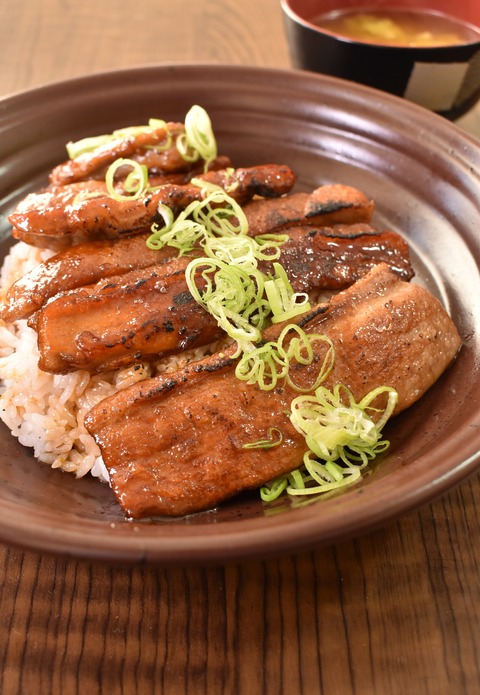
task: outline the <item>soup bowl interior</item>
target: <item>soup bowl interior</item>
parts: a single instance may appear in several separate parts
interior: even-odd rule
[[[480,28],[480,4],[474,0],[463,0],[463,2],[453,3],[449,0],[423,0],[419,5],[418,0],[371,0],[287,0],[287,4],[293,12],[303,19],[310,22],[320,15],[341,10],[356,9],[374,10],[391,8],[413,10],[423,9],[443,13],[461,21]]]
[[[480,4],[473,0],[451,5],[447,0],[425,0],[420,10],[414,0],[400,0],[394,3],[384,0],[281,0],[286,34],[294,67],[327,74],[365,84],[405,98],[453,120],[463,115],[476,104],[480,96]],[[450,16],[456,24],[451,30],[463,40],[451,45],[439,46],[406,46],[360,41],[319,26],[315,21],[319,16],[345,10],[366,11],[393,8],[417,12],[425,10]]]

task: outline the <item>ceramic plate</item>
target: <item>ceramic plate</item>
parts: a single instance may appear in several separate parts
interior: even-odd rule
[[[298,174],[297,189],[308,189],[332,181],[357,186],[377,202],[376,224],[404,233],[411,246],[416,278],[439,297],[453,317],[465,342],[458,358],[438,382],[418,403],[390,423],[387,434],[392,443],[388,456],[356,486],[334,497],[296,506],[284,500],[265,507],[255,493],[243,495],[216,510],[182,519],[135,522],[125,520],[108,487],[91,478],[77,479],[38,463],[3,426],[0,430],[0,540],[36,550],[121,562],[208,563],[301,550],[368,531],[443,493],[478,468],[480,445],[480,384],[479,359],[480,287],[478,265],[480,254],[480,144],[449,123],[419,107],[371,89],[315,74],[244,67],[167,65],[111,72],[58,83],[0,100],[0,223],[3,255],[10,244],[7,216],[21,196],[46,184],[48,171],[65,157],[65,142],[89,135],[108,132],[117,127],[145,122],[151,116],[179,121],[194,102],[203,105],[210,114],[221,151],[231,156],[237,167],[269,162],[288,163]]]

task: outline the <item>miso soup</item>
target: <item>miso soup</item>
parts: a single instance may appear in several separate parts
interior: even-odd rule
[[[445,14],[427,10],[353,8],[326,13],[315,18],[312,23],[333,33],[358,41],[386,45],[420,47],[435,47],[469,43],[480,40],[480,31]]]

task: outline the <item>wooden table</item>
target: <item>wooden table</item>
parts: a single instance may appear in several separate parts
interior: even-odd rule
[[[443,498],[367,536],[294,557],[207,568],[116,567],[45,556],[0,545],[0,692],[4,695],[136,694],[205,695],[281,694],[292,695],[473,695],[480,692],[480,517],[476,507],[480,494],[480,478],[477,474]],[[104,69],[164,62],[215,62],[290,67],[278,0],[176,0],[175,4],[161,0],[24,0],[3,0],[0,7],[0,95]],[[480,137],[480,109],[461,119],[461,126]]]

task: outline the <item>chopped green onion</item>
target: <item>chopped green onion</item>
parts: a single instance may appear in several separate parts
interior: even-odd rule
[[[163,217],[165,224],[162,228],[155,224],[151,228],[152,233],[147,240],[147,245],[151,248],[161,248],[167,244],[178,249],[180,255],[184,255],[211,237],[220,236],[247,235],[248,224],[245,214],[240,205],[221,188],[215,187],[203,200],[191,202],[174,220],[173,212],[167,215],[164,204],[159,205],[158,212]]]
[[[162,217],[164,222],[164,227],[161,229],[166,229],[168,230],[172,228],[174,223],[175,218],[172,209],[168,206],[164,204],[160,203],[157,207],[157,213]]]
[[[295,429],[304,436],[308,447],[318,458],[325,460],[335,460],[340,458],[347,465],[353,460],[365,463],[390,445],[386,440],[380,441],[382,427],[393,411],[397,401],[397,392],[389,387],[379,387],[367,395],[360,403],[356,403],[352,393],[346,386],[337,383],[332,392],[320,385],[315,391],[315,395],[302,395],[292,400],[290,419]],[[383,393],[387,393],[387,402],[380,419],[380,427],[376,425],[368,413],[371,402]]]
[[[208,192],[215,190],[222,190],[229,194],[235,191],[239,187],[239,182],[235,175],[235,169],[232,167],[227,167],[225,171],[224,185],[220,186],[212,182],[197,177],[193,177],[190,182]]]
[[[280,476],[259,491],[262,499],[269,502],[276,499],[285,491],[292,496],[301,496],[323,494],[353,484],[361,478],[361,472],[372,458],[389,448],[389,441],[381,439],[381,430],[393,412],[398,399],[398,393],[391,387],[379,387],[372,390],[357,404],[349,388],[337,383],[332,392],[322,386],[317,389],[314,396],[300,396],[292,401],[291,422],[298,431],[305,436],[308,449],[303,458],[303,466],[285,476]],[[372,406],[372,402],[383,394],[387,394],[387,402],[384,408],[379,409]],[[376,423],[370,417],[367,410],[382,413]]]
[[[263,501],[268,503],[273,501],[278,498],[287,487],[288,483],[288,476],[281,476],[272,481],[269,486],[262,486],[260,489],[260,496]]]
[[[264,275],[258,271],[247,272],[239,266],[228,264],[218,259],[197,258],[191,261],[187,267],[185,275],[188,288],[195,300],[215,317],[220,327],[234,340],[257,342],[261,339],[261,332],[265,326],[269,310],[268,306],[264,298]],[[204,289],[200,292],[195,279],[198,270]]]
[[[81,155],[94,150],[106,144],[112,140],[114,136],[110,135],[103,135],[87,137],[74,142],[71,141],[66,144],[67,153],[70,159],[75,159]]]
[[[223,193],[228,193],[224,187],[210,181],[198,177],[194,177],[190,179],[190,184],[194,185],[202,189],[202,191],[206,194],[212,193],[218,191],[225,192]]]
[[[180,216],[175,220],[167,214],[165,208],[168,207],[161,204],[158,207],[158,211],[165,221],[165,225],[161,228],[156,222],[152,225],[150,234],[146,241],[147,247],[158,250],[167,245],[177,249],[180,256],[186,255],[205,238],[205,230],[204,226],[192,220],[185,219],[185,216]]]
[[[275,273],[274,278],[265,282],[265,289],[272,312],[272,324],[289,320],[294,317],[311,309],[307,293],[294,293],[283,266],[277,262],[273,264]]]
[[[285,234],[264,234],[255,236],[254,239],[256,246],[256,257],[260,260],[267,260],[271,261],[279,258],[281,254],[281,246],[290,238]]]
[[[304,468],[294,472],[296,476],[290,475],[289,484],[286,489],[288,494],[294,496],[302,496],[313,495],[330,492],[352,484],[361,478],[361,469],[365,466],[352,464],[343,467],[332,461],[322,463],[312,457],[312,452],[307,452],[304,458]]]
[[[152,133],[159,130],[163,130],[165,134],[165,138],[163,143],[157,143],[143,146],[147,149],[152,149],[158,151],[164,151],[172,147],[173,139],[168,127],[168,125],[164,120],[156,119],[150,119],[148,125],[130,126],[115,130],[110,137],[113,140],[123,138],[135,137],[139,135]]]
[[[290,472],[287,477],[290,485],[300,489],[305,487],[305,481],[304,477],[298,469]]]
[[[257,268],[259,260],[275,257],[280,254],[280,248],[277,241],[272,241],[268,243],[269,247],[273,253],[265,254],[265,246],[259,245],[257,239],[242,235],[236,235],[234,236],[226,236],[219,238],[208,236],[202,244],[205,255],[211,258],[218,258],[228,263],[238,265],[248,272]]]
[[[305,365],[311,365],[314,359],[313,343],[318,342],[322,342],[326,344],[327,348],[326,352],[316,376],[314,383],[303,387],[293,381],[291,374],[293,370],[289,370],[287,374],[287,383],[295,390],[299,392],[310,392],[318,388],[332,370],[335,358],[335,350],[332,342],[325,334],[307,334],[300,327],[295,324],[288,324],[282,331],[279,337],[279,342],[283,342],[288,333],[293,331],[299,335],[291,337],[287,353],[290,364],[293,360],[297,363]]]
[[[160,119],[151,118],[149,121],[149,127],[154,130],[158,130],[163,129],[165,132],[165,142],[162,144],[156,143],[155,145],[151,145],[147,146],[147,149],[153,149],[160,152],[165,151],[171,148],[173,144],[173,139],[167,123],[166,121]]]
[[[281,444],[283,440],[283,435],[280,429],[275,427],[271,427],[268,431],[266,439],[257,440],[259,441],[244,444],[242,448],[249,449],[253,449],[260,448],[264,449],[271,448],[277,446]]]
[[[186,161],[196,161],[201,157],[205,163],[205,170],[207,170],[209,164],[217,157],[217,146],[210,118],[207,112],[201,106],[193,105],[185,116],[185,134],[178,137],[176,144],[179,152]]]
[[[179,136],[176,145],[182,157],[189,161],[197,161],[200,156],[205,160],[206,166],[217,157],[217,149],[210,119],[205,110],[197,105],[190,109],[185,118],[185,133]],[[166,121],[161,119],[150,118],[147,125],[129,126],[114,130],[112,133],[83,138],[77,141],[71,141],[66,145],[67,153],[70,159],[75,159],[83,154],[95,151],[100,147],[120,138],[124,138],[161,129],[165,129],[165,142],[145,146],[149,149],[164,151],[172,147],[173,139]]]
[[[277,385],[279,381],[285,379],[288,371],[288,357],[283,347],[275,342],[268,342],[244,353],[237,364],[235,374],[238,379],[245,381],[249,384],[256,384],[262,390],[266,391],[273,390]]]
[[[186,161],[192,163],[197,162],[200,156],[197,150],[189,146],[186,134],[184,133],[177,136],[176,142],[176,146],[179,153],[182,158]]]
[[[164,120],[150,118],[148,125],[130,126],[114,130],[112,133],[89,137],[84,138],[74,142],[71,141],[66,145],[67,153],[70,159],[75,159],[83,154],[94,151],[100,147],[120,138],[135,136],[139,134],[161,129],[165,129],[166,138],[164,143],[147,146],[147,148],[162,151],[168,149],[172,146],[172,137],[167,124]]]
[[[238,362],[235,372],[237,378],[251,384],[257,384],[261,390],[271,390],[275,388],[280,380],[285,380],[295,390],[299,392],[310,392],[319,386],[325,379],[333,366],[334,354],[333,344],[327,337],[321,334],[307,334],[298,326],[294,324],[289,324],[282,330],[277,341],[271,341],[245,351]],[[316,341],[322,341],[328,345],[328,349],[313,385],[303,388],[294,382],[290,374],[291,363],[292,359],[303,364],[311,364],[314,356],[312,344]],[[288,347],[283,346],[287,336],[292,330],[299,335],[290,339]]]
[[[203,250],[208,258],[217,258],[228,264],[237,265],[247,272],[253,271],[257,269],[257,246],[253,238],[245,236],[231,236],[233,237],[212,238],[207,238],[203,244]]]
[[[194,219],[205,226],[209,234],[216,236],[246,235],[248,231],[248,221],[242,208],[237,201],[230,196],[223,189],[219,188],[211,191],[202,201],[197,201],[193,203],[191,213]]]
[[[147,167],[133,160],[119,158],[112,163],[107,170],[105,179],[108,193],[111,197],[118,201],[131,200],[136,200],[143,196],[148,189],[148,171]],[[118,193],[115,188],[115,176],[119,170],[124,167],[129,167],[132,169],[125,178],[123,185],[126,194]]]

